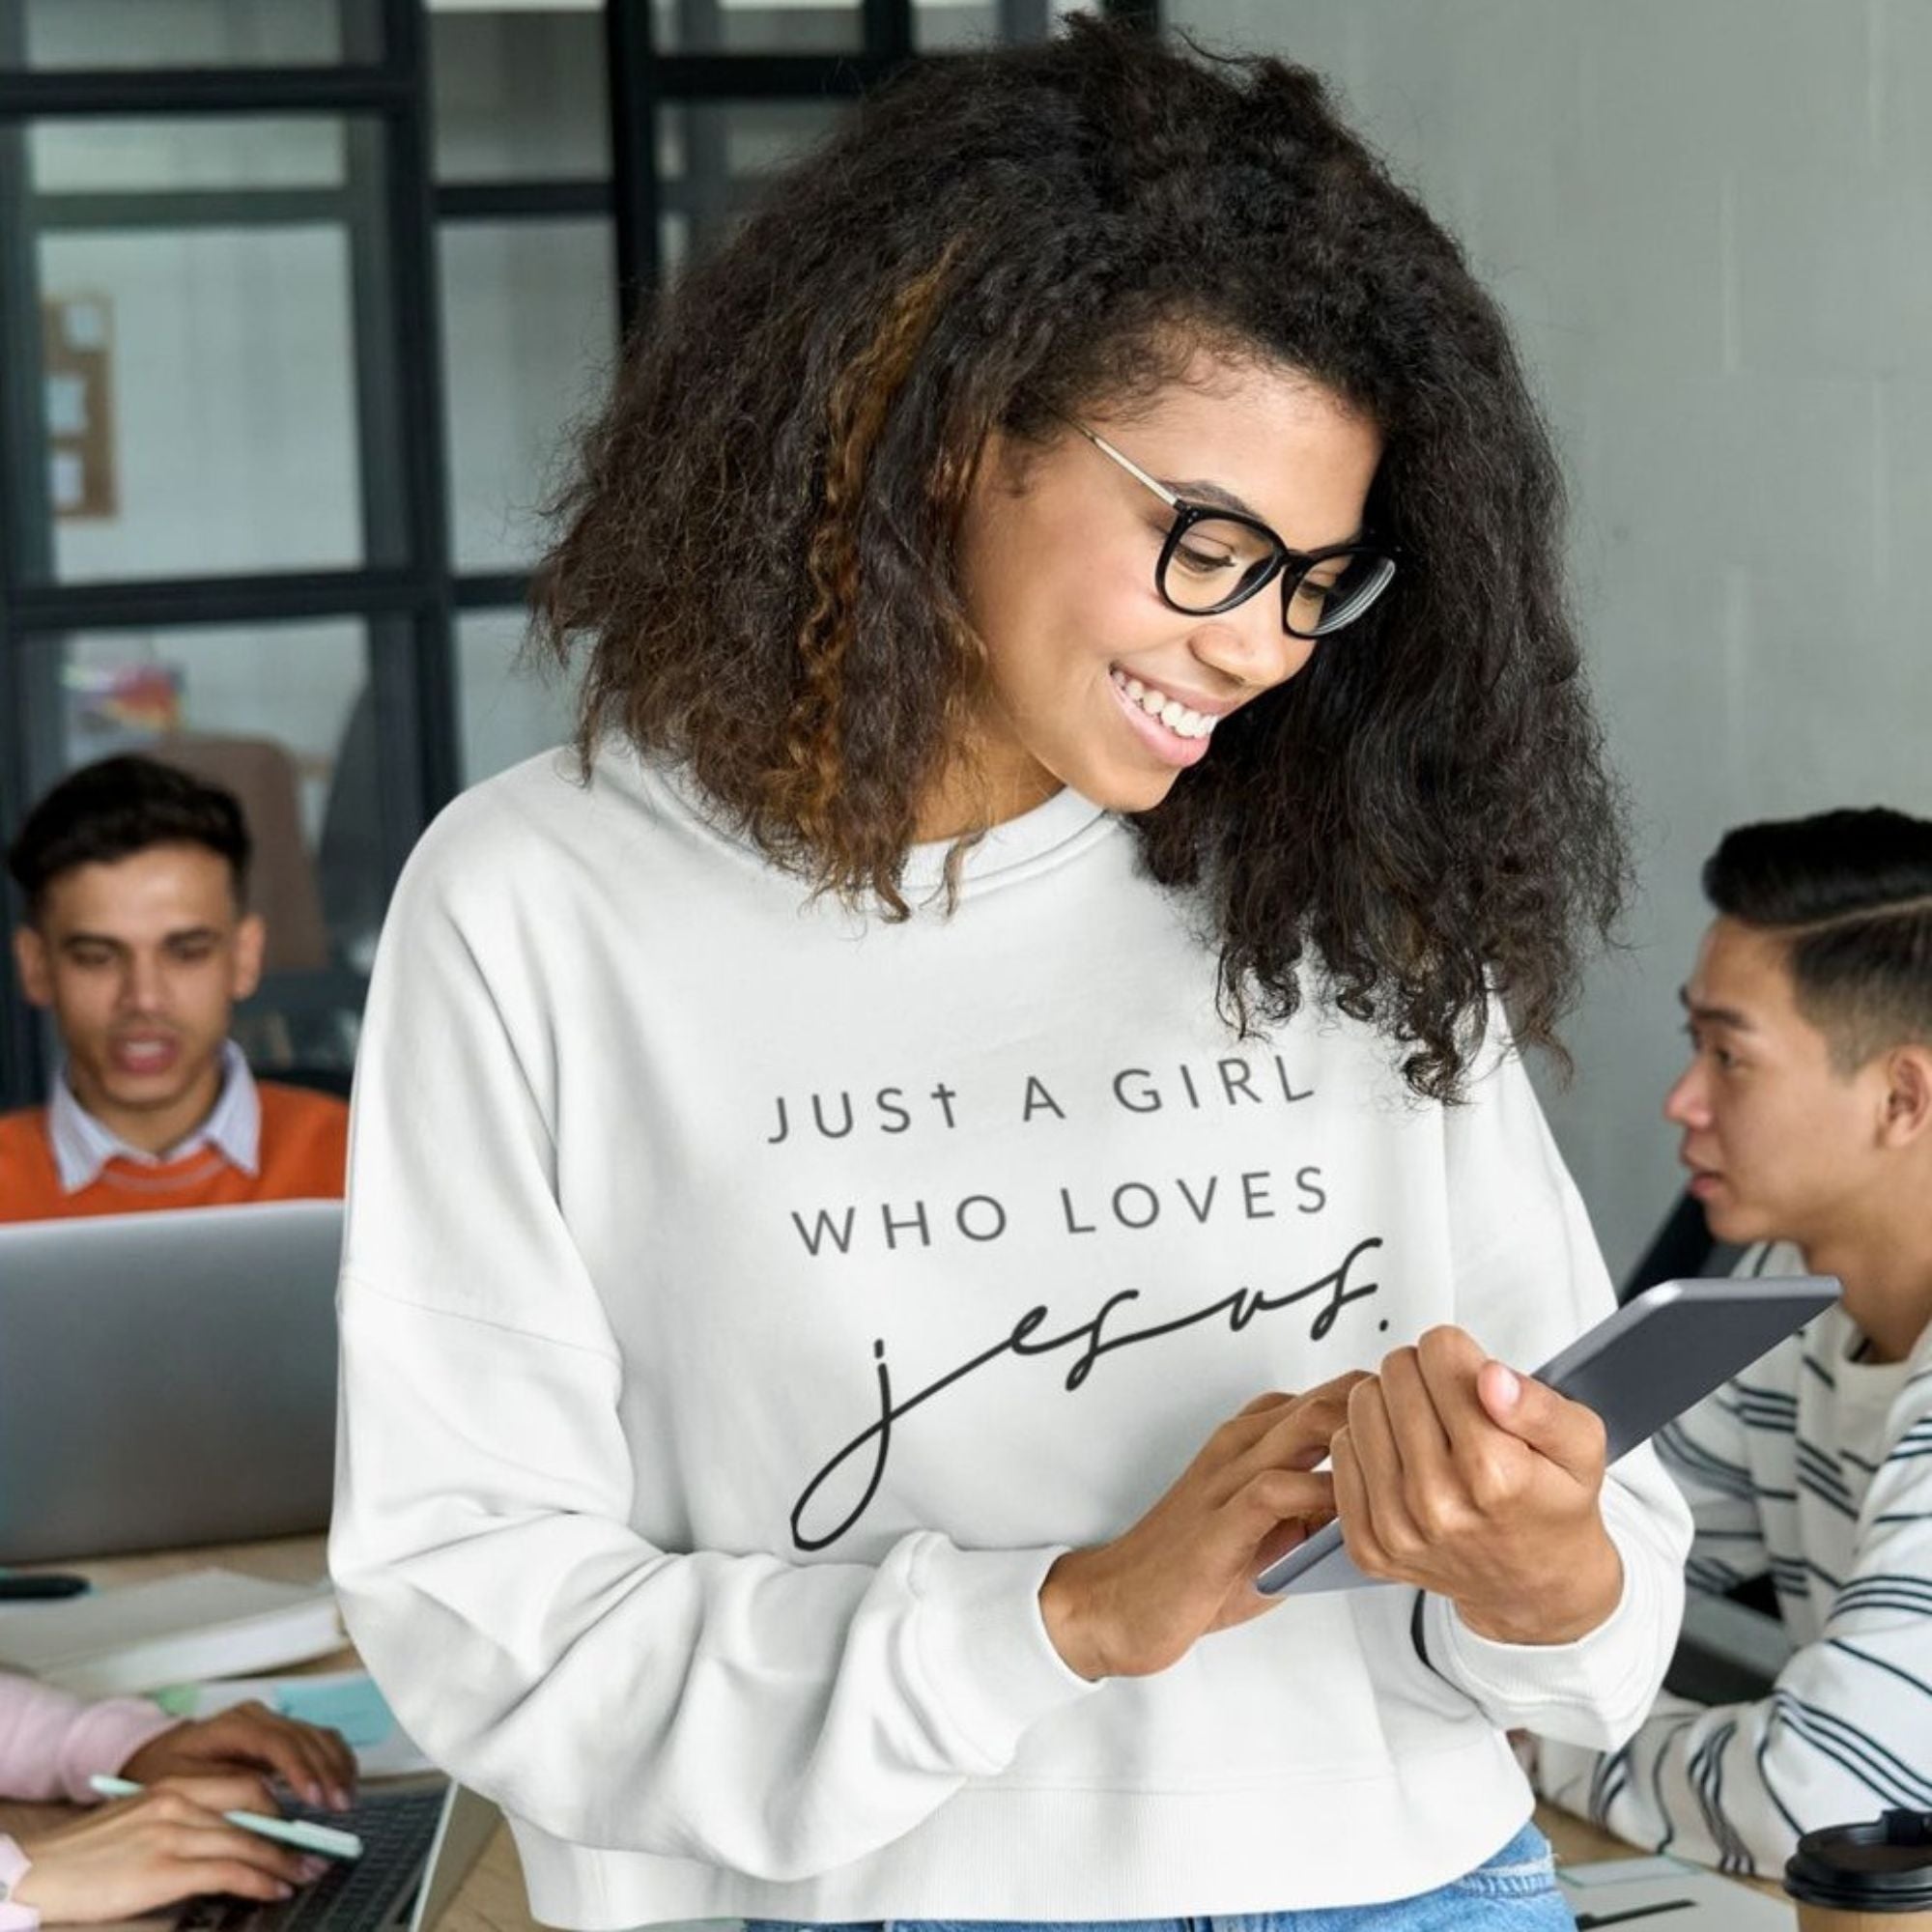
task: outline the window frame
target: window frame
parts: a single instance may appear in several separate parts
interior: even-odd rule
[[[657,129],[666,105],[849,99],[916,57],[912,0],[860,0],[863,47],[838,54],[656,52],[651,0],[606,0],[601,9],[611,131],[607,178],[437,182],[429,13],[423,0],[341,0],[345,58],[336,66],[41,70],[26,68],[22,10],[0,7],[0,849],[12,840],[32,803],[32,776],[59,764],[60,691],[48,687],[46,638],[67,633],[333,618],[366,621],[382,773],[384,896],[421,831],[463,783],[455,637],[458,614],[524,604],[526,571],[457,571],[452,554],[438,246],[443,224],[607,217],[613,223],[617,325],[627,333],[660,277],[660,216],[678,197],[658,176]],[[27,132],[48,119],[227,116],[361,117],[381,128],[381,162],[366,179],[367,206],[345,209],[357,273],[354,321],[366,557],[396,558],[360,567],[62,583],[52,580],[39,347],[37,239],[53,228],[276,224],[352,201],[358,190],[251,188],[28,196]],[[43,1027],[20,996],[9,947],[0,950],[0,1107],[40,1103],[49,1075]],[[679,0],[682,46],[702,40],[718,0]],[[1159,0],[1101,0],[1102,12],[1157,32]],[[1045,0],[1001,0],[1002,36],[1013,37],[1036,19]],[[10,932],[24,911],[9,880],[0,898]],[[368,462],[371,445],[389,451],[394,463]]]

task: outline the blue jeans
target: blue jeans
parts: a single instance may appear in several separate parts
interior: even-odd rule
[[[860,1922],[811,1927],[785,1920],[747,1919],[747,1932],[1574,1932],[1575,1918],[1556,1886],[1549,1845],[1533,1824],[1526,1824],[1503,1848],[1468,1874],[1427,1893],[1378,1904],[1279,1913],[1109,1922],[1062,1922],[1049,1926],[1023,1922],[908,1920]]]

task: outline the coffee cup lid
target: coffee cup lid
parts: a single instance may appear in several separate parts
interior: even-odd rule
[[[1826,1828],[1802,1834],[1797,1850],[1784,1868],[1784,1889],[1792,1897],[1807,1903],[1873,1912],[1907,1912],[1932,1908],[1932,1811],[1889,1809],[1879,1820]]]

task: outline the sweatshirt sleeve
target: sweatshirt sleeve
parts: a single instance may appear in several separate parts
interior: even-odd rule
[[[1094,1690],[1065,1666],[1045,1634],[1037,1591],[1058,1549],[964,1550],[932,1532],[906,1535],[874,1566],[656,1547],[633,1526],[634,1451],[619,1413],[623,1367],[594,1284],[561,1213],[540,1067],[545,1029],[512,956],[495,980],[455,902],[477,868],[436,867],[434,829],[407,870],[385,926],[358,1059],[341,1310],[343,1382],[330,1562],[352,1636],[409,1735],[450,1773],[548,1833],[586,1845],[691,1859],[779,1881],[821,1872],[867,1854],[914,1828],[969,1779],[1004,1769],[1034,1720]]]
[[[1537,1781],[1544,1794],[1635,1844],[1677,1853],[1732,1872],[1776,1874],[1805,1830],[1875,1816],[1886,1807],[1932,1808],[1932,1773],[1923,1744],[1932,1731],[1932,1368],[1918,1372],[1917,1411],[1871,1480],[1854,1566],[1838,1589],[1822,1635],[1795,1651],[1763,1700],[1711,1707],[1666,1697],[1624,1747],[1606,1755],[1540,1743]]]
[[[90,1702],[17,1675],[0,1673],[0,1795],[18,1802],[98,1802],[88,1780],[95,1774],[113,1774],[145,1743],[180,1722],[145,1699],[116,1698]]]
[[[1614,1309],[1614,1295],[1582,1202],[1561,1159],[1519,1058],[1498,1027],[1466,1102],[1449,1115],[1450,1237],[1458,1286],[1459,1321],[1493,1355],[1528,1373]],[[1604,1522],[1620,1557],[1624,1584],[1618,1604],[1603,1624],[1574,1642],[1554,1645],[1499,1644],[1469,1630],[1447,1599],[1425,1595],[1414,1628],[1418,1646],[1431,1668],[1473,1700],[1498,1728],[1525,1728],[1603,1748],[1628,1738],[1648,1711],[1671,1658],[1682,1614],[1684,1554],[1691,1534],[1688,1510],[1647,1444],[1610,1465],[1600,1496]]]

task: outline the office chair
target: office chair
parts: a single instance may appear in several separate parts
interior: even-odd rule
[[[296,762],[287,745],[271,738],[184,732],[162,736],[141,747],[146,753],[233,792],[242,806],[254,847],[249,898],[267,924],[263,980],[256,994],[236,1009],[233,1033],[255,1069],[271,1077],[336,1090],[331,1074],[345,1084],[359,1023],[363,978],[344,965],[327,919],[317,866],[303,828]],[[306,1082],[310,1068],[323,1077]]]
[[[1618,1302],[1627,1302],[1660,1282],[1680,1277],[1730,1275],[1745,1251],[1742,1246],[1719,1240],[1709,1230],[1702,1204],[1687,1191],[1678,1198],[1650,1242],[1618,1288]]]

